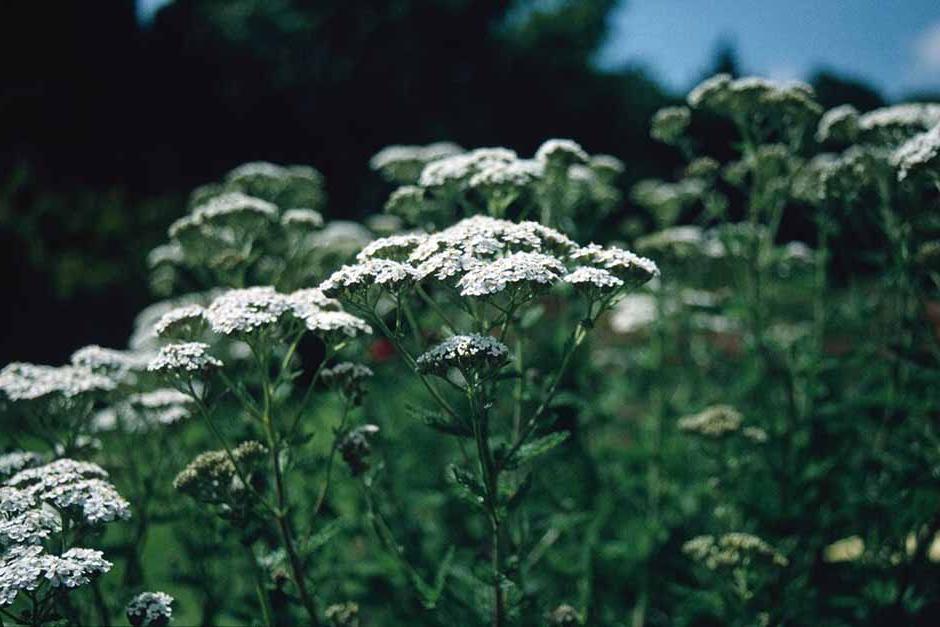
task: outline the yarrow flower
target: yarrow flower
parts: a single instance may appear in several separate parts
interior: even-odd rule
[[[357,254],[356,259],[361,262],[377,259],[383,259],[395,261],[405,261],[413,250],[428,238],[427,234],[419,233],[410,233],[406,234],[394,235],[374,240]]]
[[[491,373],[502,367],[508,359],[509,349],[493,337],[474,334],[452,336],[418,357],[416,364],[418,372],[424,374],[432,374],[444,377],[451,368],[459,370],[466,377],[472,373]]]
[[[128,405],[141,414],[146,424],[168,425],[176,423],[190,416],[192,411],[192,400],[188,395],[171,388],[163,388],[144,393],[134,394],[128,398]]]
[[[89,345],[73,353],[71,357],[71,362],[74,366],[85,367],[98,374],[107,376],[118,381],[125,379],[132,371],[144,369],[149,358],[146,354],[104,348],[97,345]]]
[[[915,136],[904,143],[895,151],[892,157],[892,163],[898,170],[898,179],[903,180],[913,173],[932,171],[935,180],[940,184],[940,121],[938,124],[928,131]]]
[[[281,224],[288,227],[293,227],[306,230],[314,230],[320,228],[324,225],[324,219],[321,213],[312,209],[300,208],[286,210],[281,217]]]
[[[268,451],[262,444],[256,441],[246,441],[231,450],[231,459],[225,450],[203,452],[199,455],[178,474],[173,483],[176,489],[202,502],[213,504],[231,504],[241,499],[245,488],[238,475],[239,468],[244,474],[251,474]]]
[[[4,480],[23,469],[38,466],[43,462],[43,457],[37,453],[30,451],[14,451],[0,455],[0,481]]]
[[[359,627],[359,607],[357,603],[353,602],[345,602],[347,603],[334,604],[327,607],[324,614],[331,627]]]
[[[163,314],[153,327],[154,332],[158,337],[165,338],[175,337],[180,338],[191,338],[199,335],[206,326],[206,309],[199,305],[191,304],[172,309]]]
[[[853,142],[858,133],[859,113],[857,109],[851,105],[841,105],[826,111],[819,121],[816,133],[816,139],[820,142],[826,142],[830,141],[842,143],[848,143]]]
[[[164,592],[142,592],[134,597],[125,608],[125,613],[128,620],[133,627],[165,627],[172,620],[172,604],[175,598]]]
[[[209,345],[201,342],[186,342],[182,343],[170,344],[161,348],[159,354],[148,364],[148,371],[157,373],[178,375],[195,373],[221,367],[222,362],[209,354]]]
[[[220,226],[238,226],[246,229],[276,219],[278,214],[277,206],[269,202],[238,192],[230,192],[213,197],[203,204],[196,207],[188,217],[195,226],[207,225]],[[171,238],[180,236],[180,227],[187,225],[179,221],[171,225],[169,234]]]
[[[588,163],[589,157],[582,147],[575,141],[568,139],[549,139],[541,144],[537,150],[534,158],[538,161],[551,166],[561,166],[565,168],[576,163]]]
[[[91,369],[84,366],[64,366],[56,367],[18,362],[13,362],[4,367],[0,372],[0,395],[11,401],[26,401],[56,397],[69,399],[86,394],[112,391],[116,386],[115,382],[110,378],[94,373]]]
[[[427,164],[433,161],[460,154],[464,150],[459,146],[449,142],[437,142],[426,146],[404,145],[393,145],[382,149],[371,158],[369,164],[371,169],[380,172],[387,180],[401,182],[413,182],[420,176],[422,168]]]
[[[670,145],[675,145],[684,135],[691,121],[691,112],[687,107],[682,106],[678,107],[668,107],[658,110],[654,115],[651,122],[651,129],[650,133],[653,138]]]
[[[743,421],[742,415],[735,408],[725,405],[717,405],[706,409],[699,413],[681,418],[678,422],[678,428],[682,431],[712,438],[718,438],[739,430]]]
[[[459,188],[467,184],[472,176],[491,164],[500,162],[507,163],[516,161],[518,157],[514,151],[503,148],[479,148],[468,152],[454,155],[433,161],[427,164],[421,172],[418,183],[421,187],[435,189],[452,186]]]
[[[592,294],[614,292],[623,287],[624,282],[608,271],[603,269],[585,266],[579,266],[564,276],[562,280],[580,289],[585,290]]]
[[[207,309],[205,315],[211,330],[216,334],[228,336],[251,333],[265,327],[278,323],[283,315],[292,310],[291,302],[287,295],[276,292],[273,287],[265,286],[231,290],[216,298]]]
[[[572,260],[587,264],[607,270],[630,285],[637,286],[642,284],[659,275],[659,270],[655,262],[647,258],[639,256],[629,251],[614,247],[605,248],[593,243],[575,250],[570,256]]]
[[[411,285],[418,277],[417,271],[411,265],[387,259],[369,259],[353,265],[346,265],[335,272],[319,286],[327,297],[363,298],[371,287],[376,286],[393,291],[397,291]]]
[[[710,570],[749,565],[760,559],[776,567],[784,567],[788,565],[788,559],[765,541],[754,535],[737,532],[733,532],[717,537],[709,535],[698,536],[686,542],[682,550],[693,559],[702,563]]]
[[[113,564],[104,559],[101,551],[83,548],[72,548],[57,556],[46,553],[41,545],[16,545],[7,549],[0,559],[0,605],[11,605],[21,591],[34,591],[45,582],[54,587],[74,588],[89,583],[92,578],[109,571]]]
[[[456,283],[462,296],[491,296],[509,289],[533,291],[549,287],[557,282],[565,272],[565,267],[558,259],[540,253],[518,252],[478,266],[470,270]]]

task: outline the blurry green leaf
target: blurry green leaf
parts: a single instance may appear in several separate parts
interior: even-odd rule
[[[447,416],[440,412],[412,405],[408,405],[406,409],[412,418],[419,420],[428,426],[435,430],[445,434],[460,437],[472,437],[472,432],[468,427],[452,420]]]
[[[566,431],[562,432],[556,432],[536,439],[521,446],[517,452],[506,463],[506,468],[513,468],[532,461],[535,458],[546,453],[561,444],[569,437],[570,433]]]

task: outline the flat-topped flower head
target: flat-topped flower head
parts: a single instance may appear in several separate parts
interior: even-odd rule
[[[211,504],[234,503],[245,496],[245,487],[238,475],[238,469],[247,474],[253,472],[267,453],[267,449],[259,442],[251,440],[240,444],[231,451],[231,459],[225,450],[209,451],[200,454],[178,474],[173,483],[176,489],[202,502]]]
[[[216,226],[235,226],[244,228],[257,226],[275,220],[278,215],[277,206],[269,202],[238,192],[230,192],[213,197],[193,210],[192,215],[197,224],[208,224]]]
[[[96,373],[84,366],[64,366],[56,367],[18,362],[13,362],[4,367],[0,372],[0,398],[5,398],[11,401],[28,401],[58,398],[70,399],[88,394],[111,392],[117,384],[110,378]]]
[[[266,162],[250,162],[237,167],[227,174],[223,191],[238,190],[250,196],[259,198],[283,207],[305,207],[318,208],[324,204],[323,175],[313,167],[302,165],[288,165],[284,166]]]
[[[493,374],[507,362],[510,349],[493,337],[475,334],[452,336],[418,357],[416,361],[418,373],[431,374],[444,377],[450,369],[458,369],[468,380],[473,373],[486,375]]]
[[[683,552],[712,570],[745,566],[760,563],[777,567],[784,567],[788,565],[788,559],[764,540],[752,534],[733,532],[716,537],[711,535],[698,536],[686,542],[683,546]]]
[[[624,281],[629,286],[639,286],[659,275],[659,270],[654,261],[647,258],[639,256],[627,250],[614,247],[604,247],[594,244],[590,244],[571,253],[570,257],[574,261],[607,270]]]
[[[44,507],[37,503],[29,497],[13,488],[0,488],[0,509],[3,513],[0,517],[0,544],[4,547],[20,544],[39,544],[48,539],[50,535],[60,532],[62,528],[62,520],[54,508],[48,506]],[[28,500],[28,504],[19,511],[10,511],[10,501],[17,498],[11,498],[12,493],[17,493]]]
[[[597,175],[606,181],[612,181],[625,172],[626,168],[622,160],[614,156],[605,154],[601,154],[591,156],[588,165]]]
[[[617,292],[624,286],[624,282],[607,270],[588,266],[578,266],[563,277],[564,282],[572,285],[577,289],[594,298]]]
[[[681,431],[709,438],[719,438],[739,430],[743,421],[742,415],[735,408],[725,405],[717,405],[706,409],[696,414],[680,418],[678,422],[678,427]]]
[[[101,551],[83,548],[72,548],[59,555],[47,554],[40,545],[15,545],[8,548],[0,558],[0,605],[5,606],[13,603],[20,592],[32,592],[45,584],[54,587],[74,588],[89,583],[91,579],[110,570],[113,564],[104,559]]]
[[[495,161],[488,163],[479,169],[469,180],[468,184],[470,188],[484,190],[507,190],[525,187],[542,176],[544,172],[544,164],[536,160],[517,160],[510,161]]]
[[[198,336],[205,330],[207,323],[205,308],[195,303],[174,308],[164,313],[154,325],[153,330],[156,336],[163,338],[190,339]]]
[[[337,390],[351,402],[358,404],[361,400],[364,393],[365,384],[373,377],[373,371],[365,365],[351,362],[341,362],[329,368],[324,369],[320,375],[325,384]]]
[[[40,454],[30,451],[13,451],[0,455],[0,481],[4,481],[21,470],[34,467],[41,465],[44,459]]]
[[[116,380],[122,380],[131,372],[145,369],[149,357],[145,354],[105,348],[97,345],[89,345],[73,353],[70,360],[73,365],[87,368],[98,374],[104,375]]]
[[[906,103],[876,109],[860,116],[858,120],[858,127],[860,135],[863,141],[884,145],[892,148],[901,144],[915,135],[929,130],[940,123],[940,104],[932,103]]]
[[[650,133],[653,138],[669,145],[675,145],[683,138],[691,122],[691,112],[688,107],[680,106],[662,108],[655,113],[652,119]]]
[[[192,412],[192,405],[193,401],[188,395],[171,388],[163,388],[148,392],[131,395],[127,401],[128,405],[142,415],[144,422],[148,425],[167,425],[174,424],[190,416]]]
[[[163,346],[158,354],[148,365],[148,371],[163,374],[176,375],[193,374],[221,367],[222,362],[209,354],[209,345],[201,342],[185,342]]]
[[[343,311],[309,310],[300,315],[307,329],[320,337],[327,345],[339,344],[363,334],[372,334],[372,328],[365,321],[358,317]]]
[[[413,264],[418,264],[443,251],[450,250],[480,260],[488,260],[502,253],[519,251],[565,253],[576,248],[576,244],[563,234],[551,228],[532,221],[516,222],[478,215],[464,219],[450,227],[427,237],[409,256],[409,261]]]
[[[278,293],[271,286],[262,286],[227,291],[213,301],[206,311],[205,316],[209,323],[209,327],[214,333],[227,336],[249,334],[263,328],[277,324],[283,315],[293,310],[290,298],[285,294]]]
[[[413,250],[427,239],[429,235],[422,233],[406,233],[380,238],[373,241],[357,254],[356,259],[361,262],[376,259],[383,259],[395,261],[405,261]]]
[[[892,162],[898,170],[898,179],[903,180],[914,174],[930,172],[935,179],[940,185],[940,121],[938,124],[928,131],[915,136],[904,143],[892,154]]]
[[[378,172],[389,181],[403,183],[413,183],[418,179],[424,166],[433,161],[460,154],[464,151],[459,145],[449,142],[436,142],[426,146],[408,145],[393,145],[382,149],[371,158],[369,164],[371,169]]]
[[[546,289],[557,283],[566,272],[564,265],[557,258],[539,253],[517,252],[481,265],[469,271],[456,284],[462,296],[490,296],[502,293],[507,290],[520,291],[531,293]]]
[[[324,223],[324,219],[321,213],[313,209],[305,208],[293,208],[284,212],[281,217],[281,224],[289,228],[296,229],[300,231],[312,231],[323,227]]]
[[[578,143],[570,139],[559,139],[550,139],[542,143],[536,152],[535,159],[550,167],[557,167],[567,169],[568,166],[578,163],[587,163],[590,157]]]
[[[690,91],[687,97],[688,105],[694,109],[700,109],[715,110],[724,107],[730,98],[730,85],[733,79],[730,74],[720,73],[706,79]]]
[[[172,604],[175,598],[164,592],[148,592],[137,594],[128,604],[125,609],[126,618],[133,627],[166,627],[172,619]]]
[[[107,480],[107,473],[96,464],[63,458],[42,466],[22,470],[7,481],[7,485],[21,491],[37,502],[47,503],[72,514],[77,521],[90,525],[130,518],[130,505]]]
[[[464,153],[458,154],[433,161],[427,164],[423,169],[418,180],[420,187],[435,189],[448,187],[461,188],[467,183],[471,177],[489,165],[501,162],[506,163],[516,161],[518,156],[514,151],[504,148],[480,148]]]
[[[185,252],[178,242],[174,241],[167,244],[157,246],[150,251],[147,256],[147,267],[151,270],[164,265],[175,266],[182,265],[185,261]]]
[[[858,133],[859,111],[853,105],[840,105],[825,112],[820,119],[816,131],[816,140],[822,143],[828,142],[847,143],[854,141]]]
[[[408,223],[417,224],[424,218],[431,208],[427,201],[424,188],[414,185],[405,185],[396,189],[391,193],[384,206],[384,212],[399,217]]]
[[[320,289],[329,297],[346,298],[355,300],[366,296],[370,288],[375,286],[392,291],[397,291],[409,287],[417,278],[417,271],[410,264],[384,259],[369,259],[356,264],[344,266],[335,272],[320,285]]]

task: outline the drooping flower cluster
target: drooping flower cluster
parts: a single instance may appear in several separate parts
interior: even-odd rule
[[[338,442],[337,449],[340,453],[354,476],[358,476],[369,470],[369,462],[368,458],[371,452],[370,438],[379,432],[379,427],[371,424],[366,424],[353,429],[346,433]]]
[[[137,594],[128,604],[125,609],[125,613],[130,624],[134,627],[166,627],[172,619],[172,604],[174,600],[172,596],[164,592],[148,592]]]
[[[339,391],[341,395],[354,404],[359,404],[364,394],[367,381],[373,377],[373,371],[365,365],[351,362],[342,362],[322,370],[320,376],[325,384]]]

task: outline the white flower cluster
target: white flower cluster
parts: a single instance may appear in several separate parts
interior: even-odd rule
[[[128,620],[133,627],[163,627],[169,623],[172,618],[172,604],[175,598],[164,592],[148,592],[141,592],[133,598],[126,607],[125,612]]]
[[[22,401],[53,398],[63,398],[70,399],[83,394],[109,392],[117,386],[112,379],[96,373],[84,366],[64,366],[56,367],[18,362],[13,362],[4,367],[0,374],[0,396],[5,397],[11,401]]]
[[[205,316],[212,331],[217,334],[227,336],[252,333],[260,328],[277,324],[282,316],[293,309],[289,296],[276,292],[273,287],[265,286],[230,290],[215,299],[206,310]]]
[[[139,371],[145,369],[150,357],[144,353],[140,353],[104,348],[97,345],[89,345],[75,352],[71,357],[72,365],[87,368],[98,374],[108,376],[118,381],[122,381],[133,371]]]
[[[537,160],[529,160],[518,159],[511,161],[495,161],[485,164],[469,179],[468,184],[469,188],[521,188],[542,177],[544,173],[544,163]]]
[[[158,354],[148,365],[148,371],[163,374],[190,374],[223,366],[222,362],[209,354],[209,345],[202,342],[183,342],[163,346]]]
[[[5,551],[0,562],[0,605],[11,605],[20,591],[35,591],[44,581],[53,587],[73,588],[89,583],[92,577],[108,572],[113,565],[104,559],[101,551],[83,548],[72,548],[59,555],[46,554],[40,545],[15,545]]]
[[[586,163],[589,159],[588,155],[578,143],[569,139],[549,139],[541,144],[537,150],[535,156],[536,160],[545,164],[559,164],[566,167],[576,163]]]
[[[940,182],[940,122],[930,130],[913,137],[900,146],[892,156],[892,163],[897,167],[899,180],[903,180],[913,173],[932,169],[936,179]]]
[[[779,82],[757,77],[747,77],[736,79],[727,74],[719,74],[707,79],[691,90],[687,98],[688,105],[694,109],[705,109],[721,115],[732,117],[739,115],[786,119],[800,118],[814,121],[821,112],[821,108],[815,100],[815,93],[809,85],[797,81]]]
[[[77,461],[65,458],[34,468],[22,470],[6,482],[7,486],[18,490],[37,503],[48,503],[62,510],[68,510],[77,514],[78,520],[86,524],[93,525],[131,517],[129,504],[107,480],[108,474],[100,467],[93,463]]]
[[[903,141],[915,134],[929,130],[940,123],[940,104],[928,103],[906,103],[876,109],[860,116],[858,120],[858,127],[864,138],[889,143],[898,143],[898,140]]]
[[[488,296],[504,292],[507,288],[529,290],[549,287],[557,282],[566,271],[565,266],[556,258],[545,254],[528,252],[516,252],[487,263],[480,264],[471,269],[456,283],[462,296]]]
[[[788,563],[787,558],[761,538],[747,533],[733,532],[716,537],[709,535],[698,536],[686,542],[682,550],[693,559],[702,563],[711,570],[751,565],[756,559],[762,559],[777,567],[785,567]]]
[[[312,230],[320,228],[324,225],[324,219],[321,213],[315,210],[306,208],[296,208],[285,211],[281,217],[281,223],[286,226]]]
[[[598,291],[614,291],[624,286],[624,282],[610,272],[604,269],[585,266],[579,266],[563,277],[564,281],[578,288],[583,288]]]
[[[659,270],[655,262],[624,249],[613,247],[602,247],[593,243],[578,249],[571,253],[570,257],[573,261],[584,263],[607,270],[627,283],[638,285],[646,282],[655,277],[659,276]]]
[[[356,257],[357,261],[363,262],[375,259],[387,259],[397,261],[402,261],[407,259],[409,255],[415,248],[426,240],[428,236],[422,233],[406,233],[380,238],[373,241],[359,252]]]
[[[377,286],[393,291],[409,287],[418,277],[417,269],[408,264],[386,259],[369,259],[353,265],[346,265],[335,272],[320,285],[320,289],[329,297],[364,297],[370,287]]]
[[[200,232],[203,227],[228,227],[239,226],[247,228],[275,220],[278,214],[277,206],[266,201],[238,192],[228,192],[209,198],[209,200],[193,209],[191,213],[179,219],[169,226],[168,232],[169,238],[179,238],[191,233]]]
[[[656,112],[651,121],[651,137],[670,145],[676,144],[684,135],[691,121],[691,111],[686,107],[680,106],[662,108]]]
[[[177,307],[164,313],[154,325],[153,330],[156,336],[163,338],[168,337],[189,337],[197,335],[206,324],[205,309],[201,305],[191,304]]]
[[[133,395],[128,398],[128,404],[140,414],[145,424],[165,425],[174,424],[190,416],[192,412],[192,399],[187,395],[172,388],[164,388]]]
[[[514,151],[504,148],[480,148],[464,153],[456,154],[429,162],[423,169],[418,180],[419,186],[427,188],[438,188],[450,185],[460,186],[469,182],[470,178],[487,167],[499,163],[510,163],[516,161],[518,157]]]
[[[678,422],[678,427],[681,431],[711,438],[718,438],[739,430],[743,421],[742,415],[735,408],[725,405],[717,405],[706,409],[696,414],[680,418]]]
[[[6,479],[24,468],[33,467],[41,464],[43,460],[42,456],[37,453],[30,451],[14,451],[0,455],[0,480]]]
[[[455,368],[465,375],[474,372],[492,372],[501,367],[508,359],[509,349],[493,337],[474,334],[453,336],[430,349],[416,360],[417,369],[421,373],[445,376],[448,370]]]
[[[840,105],[825,112],[818,123],[816,134],[817,141],[822,142],[832,141],[846,143],[853,140],[858,131],[859,113],[853,105]]]
[[[459,146],[449,142],[436,142],[426,146],[406,145],[393,145],[382,149],[371,158],[369,163],[372,170],[380,172],[389,180],[403,182],[411,182],[419,176],[423,167],[430,162],[460,154],[464,150]]]

